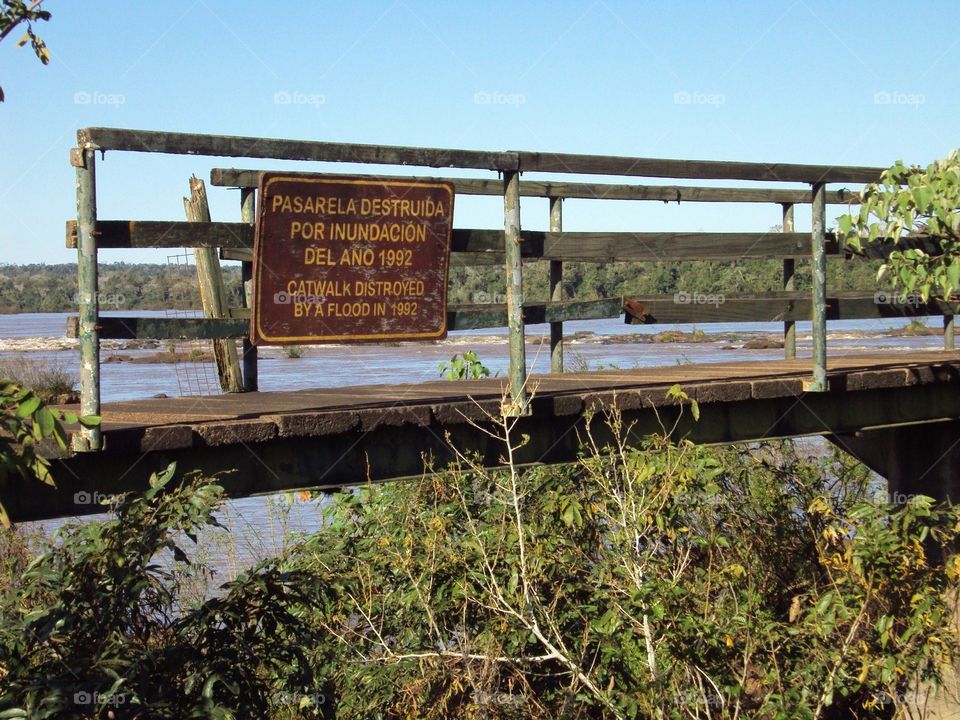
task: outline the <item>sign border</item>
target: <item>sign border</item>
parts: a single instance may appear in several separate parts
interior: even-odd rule
[[[453,224],[453,212],[456,193],[454,183],[441,181],[395,180],[376,180],[369,176],[335,175],[304,173],[289,173],[264,171],[260,173],[254,234],[252,278],[250,340],[255,346],[268,345],[282,345],[300,342],[307,343],[325,343],[422,341],[444,339],[448,333],[447,300],[449,279],[450,252]],[[404,187],[421,187],[440,188],[449,192],[451,212],[446,239],[446,251],[443,255],[443,281],[441,291],[442,316],[440,329],[425,332],[372,335],[316,335],[281,337],[268,335],[260,325],[260,314],[257,310],[261,299],[261,277],[263,266],[261,252],[262,214],[265,207],[266,190],[274,181],[292,181],[321,184],[374,185],[382,186],[386,184]]]

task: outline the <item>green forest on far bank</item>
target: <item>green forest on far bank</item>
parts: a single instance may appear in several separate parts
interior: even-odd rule
[[[666,263],[564,263],[564,296],[569,299],[591,299],[624,295],[685,292],[714,293],[746,293],[782,290],[782,264],[781,260],[754,259],[727,262],[689,261]],[[182,264],[104,263],[99,268],[100,303],[103,310],[200,309],[200,299],[195,266]],[[0,312],[65,312],[77,309],[77,276],[75,263],[57,264],[0,265]],[[448,298],[451,304],[481,304],[504,301],[505,285],[503,268],[499,265],[465,267],[454,262],[450,269]],[[879,263],[829,258],[828,263],[828,287],[830,291],[847,290],[873,291]],[[525,292],[529,302],[548,298],[548,262],[529,262],[525,267]],[[236,265],[223,267],[230,305],[240,305],[240,268]],[[801,260],[797,262],[797,289],[809,288],[809,262]]]

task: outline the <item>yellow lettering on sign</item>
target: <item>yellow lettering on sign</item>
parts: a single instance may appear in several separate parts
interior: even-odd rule
[[[332,256],[332,252],[331,248],[323,247],[309,246],[304,249],[304,265],[314,265],[335,266],[337,263]]]
[[[290,239],[315,240],[325,240],[325,223],[321,221],[311,222],[293,221],[291,224]]]
[[[364,249],[351,248],[343,250],[339,260],[339,264],[344,265],[354,265],[368,266],[373,265],[375,258],[375,254],[373,250],[369,248]]]

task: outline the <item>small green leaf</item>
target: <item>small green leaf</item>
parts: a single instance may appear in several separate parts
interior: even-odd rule
[[[41,407],[36,414],[35,420],[40,428],[41,435],[44,437],[49,437],[54,431],[56,425],[56,421],[51,411],[45,407]]]
[[[22,401],[17,409],[17,416],[20,418],[25,418],[33,414],[41,405],[41,400],[37,397],[32,395],[25,400]]]

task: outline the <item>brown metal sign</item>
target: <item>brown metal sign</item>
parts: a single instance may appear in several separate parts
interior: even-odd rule
[[[449,253],[455,190],[452,183],[281,173],[262,173],[259,185],[259,201],[254,244],[251,338],[255,344],[272,344],[441,339],[447,335],[446,306]]]

